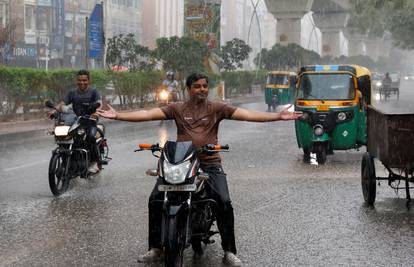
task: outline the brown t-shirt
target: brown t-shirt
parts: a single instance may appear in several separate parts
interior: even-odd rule
[[[218,131],[219,123],[224,119],[230,119],[237,108],[226,103],[215,101],[208,101],[202,104],[196,105],[190,102],[178,103],[173,103],[163,107],[161,109],[168,119],[174,119],[177,127],[177,141],[192,141],[196,147],[200,147],[206,144],[218,144]],[[202,164],[214,164],[222,162],[219,155],[220,154],[216,153],[208,156],[204,155],[199,156]]]

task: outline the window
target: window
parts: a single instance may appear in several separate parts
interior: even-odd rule
[[[44,7],[38,7],[37,12],[37,30],[44,31],[48,31],[48,30],[50,27],[50,16],[49,9]]]
[[[26,5],[25,8],[25,27],[26,31],[35,31],[36,27],[35,12],[35,7],[32,5]]]
[[[348,74],[304,74],[301,79],[298,94],[298,99],[302,99],[309,100],[315,99],[320,100],[320,99],[327,100],[346,100],[353,99],[355,96],[354,78]]]
[[[267,81],[268,84],[285,85],[289,85],[289,76],[287,75],[282,75],[272,74],[274,75],[269,75]]]

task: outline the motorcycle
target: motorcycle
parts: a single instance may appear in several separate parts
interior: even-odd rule
[[[160,86],[156,91],[155,99],[158,103],[158,106],[162,107],[163,106],[167,105],[171,102],[175,102],[178,101],[178,92],[174,91],[169,91],[167,87],[165,86]]]
[[[111,158],[108,157],[109,150],[105,136],[105,130],[103,124],[97,124],[97,120],[89,115],[77,116],[72,112],[67,113],[58,111],[51,101],[46,101],[45,106],[56,111],[49,117],[55,121],[54,127],[50,134],[54,136],[57,148],[52,151],[52,156],[50,160],[48,174],[50,188],[53,195],[58,196],[67,191],[70,180],[79,176],[82,178],[87,178],[92,174],[88,172],[90,161],[90,144],[87,139],[87,131],[92,126],[97,126],[97,132],[95,136],[99,155],[98,168],[102,170],[102,165],[106,165]],[[88,107],[94,112],[100,105],[96,104]]]
[[[201,248],[201,242],[208,244],[215,243],[210,238],[219,232],[210,230],[216,219],[217,204],[214,200],[209,198],[205,185],[210,176],[200,168],[200,162],[199,157],[200,153],[214,153],[228,151],[230,146],[224,145],[225,146],[209,144],[197,149],[191,142],[177,142],[167,141],[163,148],[156,144],[139,144],[139,148],[135,152],[146,150],[151,151],[153,155],[159,159],[157,169],[147,171],[147,175],[159,177],[162,182],[158,186],[158,190],[164,194],[162,213],[161,241],[164,254],[165,267],[178,267],[183,265],[183,251],[191,245],[195,248]]]

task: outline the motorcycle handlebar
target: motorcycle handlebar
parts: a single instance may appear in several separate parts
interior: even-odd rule
[[[199,152],[226,152],[229,150],[229,146],[228,144],[224,145],[214,144],[207,144],[200,148]],[[138,145],[139,149],[135,150],[135,152],[146,150],[150,150],[153,152],[162,150],[162,147],[159,146],[159,144],[153,144],[143,143]]]
[[[152,144],[139,144],[139,148],[145,150],[151,149],[153,146]]]
[[[146,150],[151,150],[152,152],[159,151],[162,149],[159,145],[160,144],[151,144],[143,143],[138,145],[139,149],[135,150],[135,152]]]
[[[202,146],[202,150],[213,151],[227,151],[229,150],[229,146],[228,144],[224,145],[214,144],[208,144],[203,147]]]

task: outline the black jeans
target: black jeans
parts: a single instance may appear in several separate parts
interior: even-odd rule
[[[209,179],[206,188],[209,196],[217,202],[217,224],[221,237],[222,242],[221,244],[224,251],[229,251],[235,254],[237,253],[235,242],[234,225],[234,215],[229,193],[226,176],[222,169],[221,165],[202,166],[203,171],[209,174]],[[159,178],[150,196],[148,205],[149,211],[149,236],[148,240],[149,244],[149,248],[161,248],[161,237],[162,209],[164,192],[158,191],[158,185],[163,182]]]
[[[89,144],[90,148],[90,161],[93,162],[98,162],[99,160],[99,156],[98,147],[96,141],[96,135],[98,130],[96,125],[92,126],[89,126],[87,130],[87,140]]]

